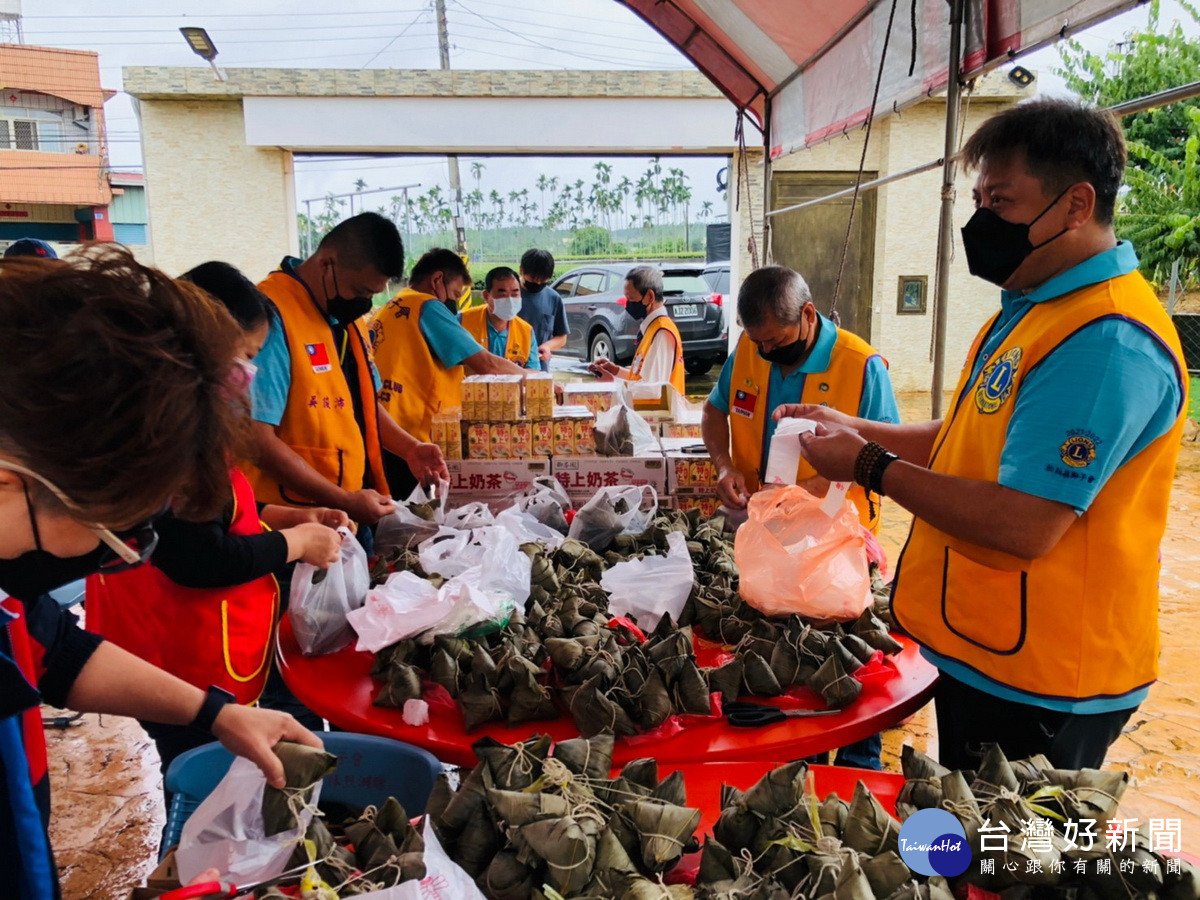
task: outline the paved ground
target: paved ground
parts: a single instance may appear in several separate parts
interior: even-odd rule
[[[1168,529],[1163,548],[1161,623],[1162,641],[1161,678],[1110,753],[1109,768],[1127,768],[1134,778],[1121,808],[1124,816],[1145,821],[1150,818],[1181,818],[1183,850],[1200,854],[1200,678],[1200,616],[1196,616],[1200,584],[1200,443],[1183,443]],[[87,716],[82,724],[64,731],[48,730],[54,800],[52,830],[66,898],[120,898],[151,869],[164,814],[158,799],[157,757],[152,745],[135,722],[119,718]],[[884,767],[897,772],[900,747],[907,742],[936,756],[936,730],[928,707],[884,736]],[[893,559],[907,531],[909,517],[893,505],[885,506],[883,541]],[[928,396],[914,395],[901,398],[902,413],[909,422],[928,417]],[[689,378],[689,391],[703,395],[706,386]]]

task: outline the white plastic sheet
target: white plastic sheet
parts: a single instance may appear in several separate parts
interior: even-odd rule
[[[770,442],[767,466],[763,481],[764,485],[794,485],[800,461],[802,457],[799,435],[815,432],[817,422],[803,418],[783,418],[779,422]]]
[[[694,570],[684,535],[673,531],[668,537],[668,553],[664,556],[648,556],[618,563],[608,568],[601,577],[601,586],[610,596],[609,608],[613,614],[633,616],[643,630],[654,630],[663,615],[669,613],[674,620],[678,620],[694,584]]]

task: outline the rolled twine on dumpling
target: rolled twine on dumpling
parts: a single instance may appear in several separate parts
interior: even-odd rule
[[[266,838],[297,828],[297,814],[301,806],[310,802],[313,786],[337,767],[337,757],[320,749],[288,741],[280,741],[271,749],[283,764],[286,784],[282,790],[267,784],[263,794],[262,811]]]

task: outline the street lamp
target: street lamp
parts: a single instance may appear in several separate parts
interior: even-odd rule
[[[198,27],[181,27],[180,31],[193,52],[209,63],[217,79],[224,82],[227,78],[216,65],[215,60],[218,52],[214,44],[204,28]]]

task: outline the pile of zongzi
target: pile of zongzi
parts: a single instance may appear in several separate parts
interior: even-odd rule
[[[450,857],[471,876],[486,895],[497,900],[554,897],[693,897],[690,887],[664,885],[660,878],[686,850],[694,849],[693,835],[700,818],[700,810],[687,808],[681,773],[659,781],[656,761],[647,758],[628,763],[616,778],[609,778],[614,736],[607,734],[554,744],[544,735],[510,746],[485,738],[473,746],[479,761],[454,792],[444,775],[436,785],[427,810],[435,833]]]

